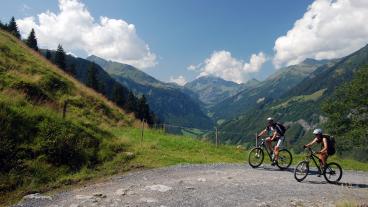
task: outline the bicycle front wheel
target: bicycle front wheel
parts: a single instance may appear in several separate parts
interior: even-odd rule
[[[264,153],[262,149],[258,147],[257,147],[255,148],[254,148],[250,151],[248,160],[249,164],[252,168],[256,168],[260,166],[263,162],[264,158]]]
[[[285,169],[289,168],[290,164],[291,166],[292,160],[292,155],[287,149],[283,149],[279,151],[278,162],[277,160],[277,165],[281,170],[285,170]]]
[[[294,171],[294,178],[299,182],[303,181],[307,176],[309,172],[309,162],[307,161],[303,161],[299,163],[296,167]]]
[[[335,184],[339,182],[342,177],[342,173],[343,174],[341,166],[339,164],[332,162],[327,164],[324,170],[324,172],[323,174],[327,182],[330,183]]]

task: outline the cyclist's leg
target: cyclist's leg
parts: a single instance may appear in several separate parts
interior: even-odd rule
[[[328,156],[328,154],[326,153],[322,153],[318,154],[318,155],[320,162],[322,171],[324,168],[325,165],[326,167],[326,163]]]
[[[275,155],[274,160],[276,161],[278,160],[279,150],[283,143],[284,139],[284,137],[280,137],[277,141],[277,144],[275,145],[274,152]]]
[[[272,149],[272,145],[271,142],[272,144],[271,137],[267,137],[265,140],[265,143],[268,151],[270,152],[274,151]]]

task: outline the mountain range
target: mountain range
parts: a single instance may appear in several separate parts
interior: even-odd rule
[[[260,82],[255,79],[250,80],[244,84],[239,84],[231,81],[227,81],[221,78],[209,75],[210,76],[203,76],[196,79],[192,81],[187,83],[184,87],[196,94],[198,99],[205,104],[207,108],[215,105],[225,100],[226,99],[235,95],[243,90],[254,87]]]
[[[130,65],[105,60],[96,56],[90,56],[86,59],[101,66],[111,77],[137,94],[145,95],[152,110],[165,124],[176,125],[186,127],[193,127],[205,129],[209,129],[213,126],[212,121],[205,113],[201,106],[200,101],[195,99],[193,93],[187,89],[171,83],[166,83],[158,80],[138,69]]]
[[[297,146],[304,146],[301,144],[296,144],[311,136],[311,130],[316,127],[321,127],[326,120],[320,106],[327,99],[335,92],[336,88],[351,80],[356,72],[368,64],[368,45],[345,57],[327,62],[318,67],[314,68],[312,72],[299,81],[294,83],[295,85],[264,105],[254,105],[252,109],[245,110],[242,114],[224,123],[220,126],[220,130],[229,131],[236,131],[241,133],[242,135],[227,136],[226,134],[222,137],[230,143],[242,143],[252,141],[255,133],[263,128],[267,117],[272,116],[279,121],[285,123],[289,128],[286,135],[288,139],[288,143]]]

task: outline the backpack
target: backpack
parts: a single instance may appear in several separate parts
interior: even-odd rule
[[[276,123],[275,126],[277,133],[281,135],[281,136],[285,136],[284,135],[286,131],[287,130],[285,126],[280,123]]]
[[[328,149],[327,149],[328,151],[328,155],[334,155],[336,152],[336,142],[334,137],[333,136],[329,136],[328,140],[327,138],[328,142]]]

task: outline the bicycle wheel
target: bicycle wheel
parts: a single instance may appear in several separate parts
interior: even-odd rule
[[[325,168],[323,174],[327,182],[334,184],[338,183],[342,177],[343,172],[341,166],[339,164],[332,162],[330,163],[328,163]]]
[[[303,181],[307,176],[309,172],[309,162],[307,161],[301,161],[296,167],[294,171],[294,178],[299,182]]]
[[[260,166],[263,162],[264,158],[264,153],[262,149],[258,147],[256,148],[254,148],[250,151],[248,160],[249,164],[252,168],[256,168]]]
[[[282,170],[285,170],[286,169],[291,165],[292,161],[292,155],[287,149],[283,149],[279,151],[279,157],[277,162],[277,166]]]

